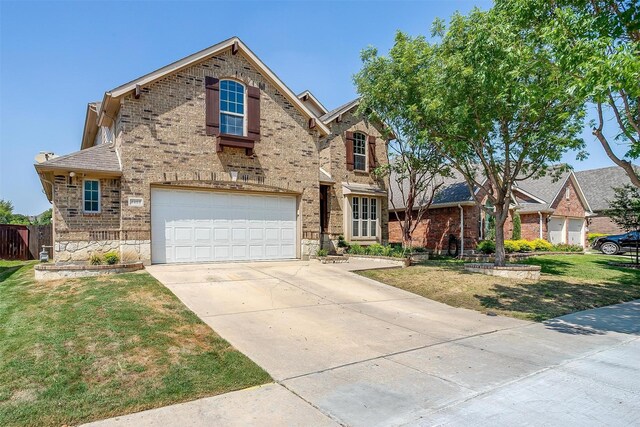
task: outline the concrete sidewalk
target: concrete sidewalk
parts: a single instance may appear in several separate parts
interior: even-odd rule
[[[276,380],[276,384],[112,419],[95,425],[326,425],[336,423],[346,425],[505,425],[510,424],[593,425],[627,425],[640,423],[640,346],[638,326],[640,322],[640,301],[578,313],[542,324],[501,317],[491,317],[472,311],[453,308],[348,272],[368,265],[359,263],[330,266],[312,262],[287,262],[180,266],[153,266],[148,270],[224,338],[267,370]]]

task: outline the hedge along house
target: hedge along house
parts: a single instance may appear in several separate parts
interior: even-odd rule
[[[330,248],[342,233],[367,243],[387,241],[387,195],[385,182],[376,179],[371,170],[386,157],[387,141],[381,137],[380,127],[367,122],[356,114],[357,100],[329,113],[309,91],[296,95],[236,36],[104,93],[103,100],[88,105],[80,151],[35,165],[54,212],[54,262],[83,262],[94,252],[116,250],[149,263],[261,260],[306,258],[323,244]]]
[[[548,175],[538,179],[531,179],[519,182],[513,189],[509,216],[505,225],[505,238],[510,239],[513,233],[513,218],[516,211],[521,217],[521,238],[529,240],[540,238],[545,239],[555,244],[572,244],[586,246],[587,220],[593,214],[573,171],[563,174],[558,180]],[[455,239],[454,247],[456,251],[470,252],[474,250],[478,242],[487,238],[489,232],[490,222],[486,210],[478,205],[462,175],[456,172],[451,177],[441,178],[436,182],[441,185],[436,193],[432,204],[412,236],[414,245],[425,247],[437,253],[450,252],[450,240]],[[395,183],[392,178],[389,225],[390,242],[401,242],[401,227],[396,215],[403,219],[404,205],[399,191],[393,191]],[[479,199],[483,200],[481,189],[476,189]]]

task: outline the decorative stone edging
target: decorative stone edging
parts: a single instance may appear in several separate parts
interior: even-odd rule
[[[488,263],[466,263],[463,268],[467,271],[489,275],[514,279],[539,280],[541,268],[540,266],[516,264],[504,266],[498,266]]]
[[[533,256],[556,255],[584,255],[586,252],[550,252],[539,251],[535,252],[531,252],[517,253],[505,254],[505,258],[507,261],[525,259]],[[492,262],[495,258],[495,254],[474,254],[472,255],[465,255],[461,258],[465,261]]]
[[[406,267],[411,265],[411,258],[407,257],[408,258],[401,258],[381,256],[369,255],[359,255],[349,254],[349,259],[360,259],[377,262],[386,261],[394,263],[402,267]]]
[[[55,280],[59,279],[68,278],[91,277],[95,276],[131,272],[145,268],[142,262],[136,262],[134,263],[108,265],[82,265],[72,264],[68,265],[52,264],[39,264],[34,267],[35,275],[35,279],[41,281]]]

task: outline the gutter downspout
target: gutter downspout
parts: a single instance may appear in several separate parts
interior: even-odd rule
[[[460,256],[461,258],[464,254],[464,213],[463,208],[459,203],[458,206],[460,210]]]
[[[542,239],[543,239],[543,217],[542,212],[538,211],[539,217],[539,238]]]

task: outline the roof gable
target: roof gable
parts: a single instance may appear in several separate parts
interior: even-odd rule
[[[289,102],[305,116],[310,119],[316,119],[315,115],[250,49],[237,37],[233,37],[222,42],[200,51],[186,57],[106,92],[98,113],[98,125],[102,125],[103,121],[108,121],[110,117],[114,117],[119,105],[119,98],[135,91],[137,87],[147,85],[169,75],[216,55],[223,51],[230,49],[242,54],[267,80],[277,88]],[[321,134],[326,135],[330,133],[329,128],[323,123],[317,123],[317,127]]]

